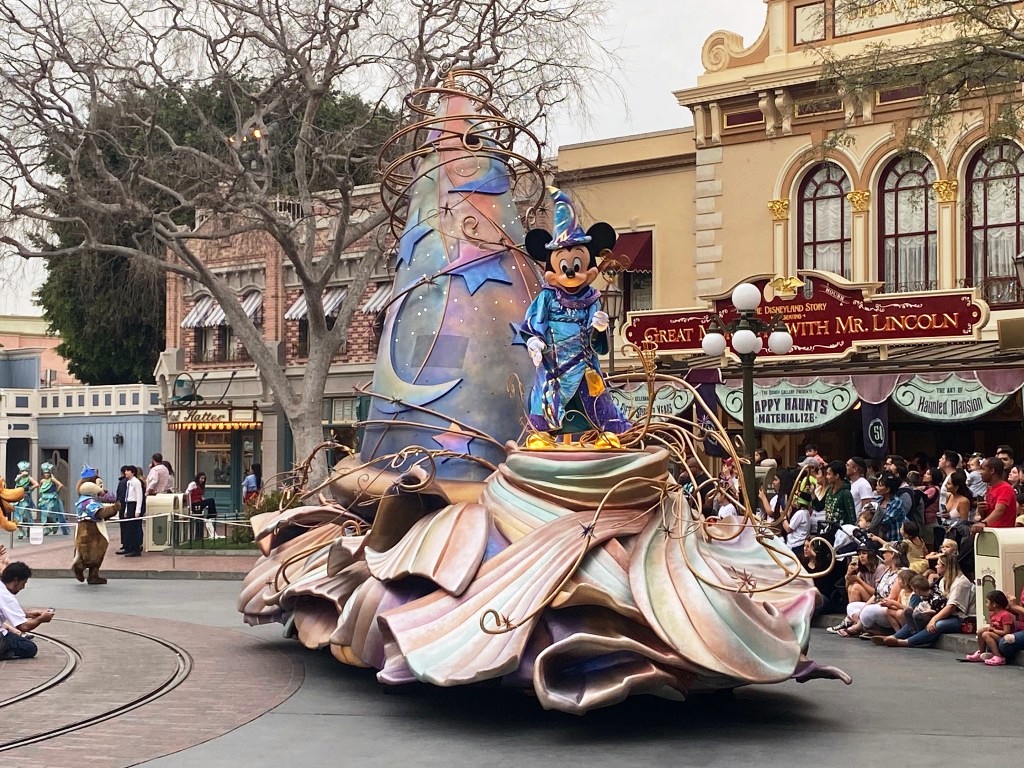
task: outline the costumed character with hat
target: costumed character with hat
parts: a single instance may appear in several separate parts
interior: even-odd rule
[[[572,203],[561,190],[549,188],[554,201],[554,235],[542,229],[531,230],[525,237],[525,247],[530,257],[544,266],[545,286],[530,305],[520,331],[537,371],[529,403],[529,422],[539,433],[531,435],[527,443],[528,448],[546,448],[555,445],[550,434],[571,434],[595,429],[603,432],[599,445],[618,448],[617,437],[631,426],[610,397],[597,355],[608,352],[609,315],[601,309],[599,292],[591,286],[598,274],[597,257],[612,248],[616,240],[615,230],[607,222],[596,223],[585,233],[578,222]]]
[[[60,494],[64,485],[53,476],[54,464],[45,461],[41,466],[42,476],[38,482],[40,515],[43,523],[59,523],[62,535],[67,535],[71,532],[67,525],[64,507]],[[45,531],[48,536],[52,531],[55,535],[57,531],[56,526],[48,526]]]
[[[15,504],[13,512],[15,522],[22,523],[42,522],[36,520],[33,511],[35,507],[32,492],[38,485],[29,472],[31,466],[28,461],[19,461],[17,465],[19,472],[14,483],[14,487],[23,491],[22,499]],[[27,527],[20,527],[18,538],[23,539],[27,534]]]
[[[107,584],[107,579],[100,577],[100,569],[108,547],[109,539],[105,521],[115,516],[120,508],[120,503],[115,500],[113,494],[105,490],[102,478],[98,475],[98,471],[86,464],[83,468],[76,489],[79,495],[76,504],[77,519],[78,523],[75,540],[76,548],[73,572],[78,581],[86,581],[90,584]],[[84,574],[88,570],[88,579]]]

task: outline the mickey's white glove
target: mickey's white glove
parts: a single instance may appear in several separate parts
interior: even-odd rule
[[[527,341],[527,347],[532,361],[535,367],[540,367],[542,363],[542,354],[547,347],[546,343],[540,337],[534,336]]]
[[[599,332],[604,332],[608,329],[610,322],[609,314],[602,310],[598,310],[594,315],[592,320],[591,327]]]

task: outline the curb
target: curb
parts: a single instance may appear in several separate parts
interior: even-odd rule
[[[262,553],[257,548],[247,549],[232,549],[228,550],[222,549],[177,549],[176,551],[169,548],[158,552],[151,552],[152,555],[161,554],[165,556],[189,557],[198,556],[218,556],[259,558]]]
[[[102,570],[103,578],[114,580],[139,579],[168,580],[205,580],[228,581],[243,581],[247,573],[218,571],[173,570],[144,570],[132,571]],[[32,579],[75,579],[70,569],[52,569],[32,568]]]
[[[955,653],[959,657],[977,650],[975,635],[971,634],[946,634],[941,636],[931,648]],[[814,617],[812,621],[812,626],[818,628],[825,628],[836,625],[845,618],[845,614],[821,614]],[[1008,661],[1008,665],[1024,667],[1024,652],[1019,652],[1013,659]],[[857,641],[865,645],[872,645],[863,641]]]

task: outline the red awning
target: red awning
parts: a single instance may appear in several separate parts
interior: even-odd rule
[[[633,272],[653,272],[652,259],[652,232],[648,231],[620,233],[612,250],[614,254],[627,256],[630,260],[630,265],[626,271]]]

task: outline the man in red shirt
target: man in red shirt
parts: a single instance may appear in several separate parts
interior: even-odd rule
[[[981,466],[981,478],[990,486],[983,501],[978,502],[972,533],[979,533],[984,531],[986,527],[999,528],[1009,528],[1014,526],[1016,507],[1016,497],[1012,486],[1004,480],[1005,470],[1003,462],[998,458],[993,457],[985,459]]]

